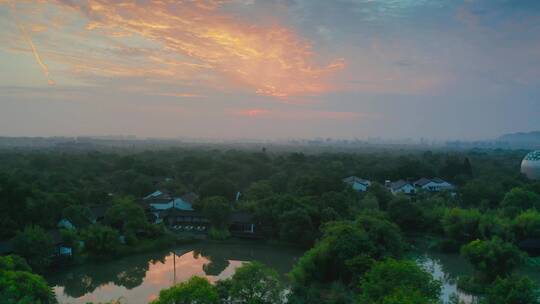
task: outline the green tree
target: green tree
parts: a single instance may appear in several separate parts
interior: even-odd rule
[[[533,283],[528,277],[509,277],[504,279],[498,278],[488,289],[485,298],[482,302],[482,304],[499,304],[503,303],[508,304],[540,304],[540,294],[538,290],[538,286]]]
[[[314,283],[326,283],[336,281],[347,283],[362,275],[363,271],[369,269],[373,260],[382,259],[388,257],[399,257],[402,251],[403,243],[399,229],[396,225],[377,215],[370,215],[362,214],[354,221],[343,221],[329,223],[323,227],[323,237],[316,245],[302,256],[291,272],[290,276],[294,284],[302,288]]]
[[[39,226],[28,226],[22,231],[18,232],[13,241],[14,252],[26,259],[31,267],[38,272],[44,271],[51,263],[51,256],[53,255],[54,249],[53,240],[49,234]]]
[[[158,299],[152,302],[152,304],[219,304],[219,295],[215,286],[209,283],[207,279],[199,277],[193,277],[185,282],[176,285],[167,289],[161,290]]]
[[[229,218],[232,210],[231,204],[225,198],[218,196],[211,196],[213,197],[208,197],[202,200],[202,211],[204,215],[208,218],[212,226],[217,229],[226,229],[229,222]]]
[[[90,209],[88,207],[79,205],[72,205],[67,207],[62,210],[62,217],[68,219],[77,229],[83,228],[90,224],[91,224],[91,220],[92,216]]]
[[[506,209],[507,213],[511,215],[515,215],[521,211],[533,208],[540,208],[540,196],[534,192],[526,190],[518,187],[514,188],[505,195],[503,201],[501,202],[501,206]]]
[[[481,217],[481,213],[475,209],[468,209],[454,208],[446,211],[442,220],[443,229],[447,237],[454,241],[458,244],[462,244],[471,241],[480,237],[479,225]]]
[[[222,178],[213,178],[203,183],[199,188],[199,192],[202,199],[207,198],[215,196],[219,196],[224,198],[227,200],[234,200],[235,196],[238,189],[230,180]]]
[[[300,245],[305,246],[311,245],[317,236],[317,232],[312,222],[311,218],[305,209],[298,208],[293,210],[286,212],[280,216],[279,220],[280,226],[280,238],[286,241]]]
[[[284,287],[281,282],[278,273],[274,270],[269,268],[258,262],[250,262],[237,269],[235,273],[230,280],[229,290],[228,294],[229,298],[227,302],[239,304],[275,304],[284,303],[283,299]]]
[[[513,244],[505,242],[498,238],[494,238],[490,240],[475,240],[462,247],[461,251],[461,255],[467,259],[473,266],[477,273],[477,278],[481,282],[491,283],[498,277],[505,277],[511,274],[514,269],[522,262],[523,256],[522,254]]]
[[[375,250],[374,246],[370,241],[367,233],[352,222],[336,222],[325,227],[323,238],[311,249],[306,252],[300,259],[289,274],[296,288],[302,289],[314,283],[326,283],[334,281],[339,281],[350,282],[354,275],[346,263],[355,257],[360,253],[367,253],[368,255]]]
[[[536,210],[529,210],[520,214],[513,220],[512,227],[518,241],[523,240],[530,238],[540,238],[540,213]]]
[[[320,196],[328,192],[340,192],[345,189],[345,185],[339,177],[339,175],[333,172],[315,172],[311,174],[303,174],[299,175],[292,181],[291,188],[295,193],[301,196]]]
[[[417,304],[438,303],[441,289],[441,283],[433,278],[431,274],[412,261],[400,261],[389,259],[382,262],[376,263],[371,270],[364,275],[360,283],[360,290],[359,303],[372,304],[383,304],[412,303]]]
[[[473,171],[472,166],[468,157],[465,157],[463,164],[463,168],[462,173],[463,174],[468,177],[471,178],[473,175]]]
[[[379,203],[377,198],[374,194],[370,193],[367,193],[364,198],[363,197],[360,201],[360,208],[362,209],[366,209],[379,210]]]
[[[376,259],[395,258],[400,257],[403,251],[404,243],[399,227],[390,221],[381,212],[371,212],[367,211],[358,215],[355,221],[356,225],[367,232],[368,237],[375,250],[369,255]]]
[[[468,182],[460,188],[460,191],[463,205],[466,207],[479,207],[484,201],[487,208],[497,207],[504,195],[504,187],[497,183],[490,180],[476,179]]]
[[[85,250],[91,255],[95,257],[101,258],[110,257],[115,255],[119,252],[121,244],[119,239],[120,237],[119,233],[115,230],[109,227],[100,225],[93,225],[83,231],[82,236],[85,246]]]
[[[15,255],[8,255],[6,256],[0,256],[0,270],[13,271],[21,271],[32,272],[31,268],[28,264],[25,259],[19,256]]]
[[[269,181],[263,180],[264,181],[259,181],[251,184],[245,192],[244,195],[244,199],[249,200],[260,200],[269,197],[274,194],[271,183]]]
[[[390,202],[394,197],[390,191],[388,191],[388,189],[382,185],[378,183],[375,182],[371,184],[371,185],[368,189],[368,193],[372,194],[376,197],[379,204],[380,209],[383,210],[387,210],[388,206]]]
[[[23,258],[16,256],[2,256],[0,259],[0,298],[2,303],[11,304],[50,304],[57,303],[53,292],[45,280],[41,276],[31,273],[31,269]]]
[[[76,231],[63,229],[60,231],[61,235],[63,244],[68,247],[72,248],[73,251],[78,252],[80,249],[80,237],[79,235]]]
[[[137,233],[144,232],[148,229],[149,224],[143,209],[129,197],[123,197],[125,198],[116,199],[111,207],[107,211],[105,215],[105,223],[124,233],[132,236]]]
[[[411,232],[418,231],[422,228],[423,224],[423,215],[422,211],[418,206],[418,205],[412,202],[411,199],[405,196],[398,196],[389,203],[388,213],[390,217],[402,230]]]
[[[421,294],[421,292],[414,290],[401,288],[394,290],[383,298],[381,302],[383,304],[438,304],[440,301],[435,301],[431,298]]]
[[[479,225],[479,229],[480,235],[482,239],[490,239],[496,237],[500,238],[507,241],[511,241],[514,237],[512,230],[511,222],[509,219],[498,216],[495,212],[490,212],[482,215]]]
[[[320,197],[321,207],[326,207],[331,208],[337,212],[341,218],[348,219],[352,219],[351,215],[356,213],[357,203],[358,201],[357,194],[353,189],[346,188],[345,191],[338,192],[334,191],[328,192],[323,193]]]

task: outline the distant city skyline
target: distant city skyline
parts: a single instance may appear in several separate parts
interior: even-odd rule
[[[507,133],[540,130],[540,2],[533,0],[512,1],[508,0],[223,0],[140,1],[81,0],[24,1],[0,0],[0,136],[77,136],[134,135],[141,137],[180,138],[263,139],[318,138],[364,139],[378,137],[386,139],[469,140],[492,139]]]

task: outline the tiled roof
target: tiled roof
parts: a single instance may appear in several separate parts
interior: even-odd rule
[[[400,181],[392,182],[390,185],[391,189],[396,190],[398,190],[411,183],[408,182],[403,180],[398,180]]]
[[[180,198],[176,198],[175,200],[174,198],[174,203],[173,205],[175,209],[190,211],[192,211],[194,210],[192,206],[193,205],[188,202],[187,202]]]
[[[431,180],[427,178],[422,178],[418,180],[414,183],[416,184],[414,185],[423,186],[427,184],[432,181],[433,180]]]
[[[439,184],[442,183],[446,183],[446,181],[440,178],[433,178],[432,181]]]
[[[346,178],[345,179],[344,177],[343,182],[351,184],[353,183],[357,183],[367,185],[371,182],[369,181],[355,176],[351,176]]]
[[[431,182],[438,184],[447,183],[449,183],[448,182],[440,178],[436,177],[434,178],[422,178],[416,181],[414,184],[419,186],[423,186]]]
[[[162,191],[158,190],[150,194],[143,198],[143,200],[149,200],[164,199],[168,199],[170,200],[172,198],[170,194],[165,191]]]

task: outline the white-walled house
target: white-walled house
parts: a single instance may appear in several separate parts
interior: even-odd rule
[[[353,176],[349,176],[351,177],[344,178],[342,181],[347,184],[351,186],[354,190],[361,192],[363,192],[367,191],[367,190],[371,184],[371,182],[367,180]]]
[[[392,194],[397,194],[401,193],[404,194],[411,195],[416,193],[416,189],[412,183],[403,180],[399,180],[395,182],[387,181],[385,183],[386,187],[390,190]]]
[[[415,186],[425,191],[434,192],[439,192],[445,190],[450,191],[454,189],[456,187],[450,183],[446,181],[439,178],[430,178],[432,179],[425,178],[421,178],[414,183]]]

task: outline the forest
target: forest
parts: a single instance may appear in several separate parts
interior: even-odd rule
[[[0,257],[0,296],[8,303],[56,303],[55,295],[42,275],[59,267],[69,267],[69,263],[83,263],[87,260],[112,259],[129,253],[159,246],[171,246],[180,240],[164,224],[154,224],[137,202],[146,195],[158,189],[181,195],[190,192],[198,193],[199,198],[194,206],[209,218],[213,229],[208,238],[228,239],[227,216],[236,210],[253,214],[264,241],[293,244],[306,251],[284,280],[272,268],[257,262],[246,263],[230,278],[213,284],[198,276],[162,291],[153,304],[186,303],[243,303],[247,304],[294,303],[427,304],[440,303],[441,284],[427,271],[410,260],[410,253],[420,247],[461,254],[474,268],[473,275],[459,277],[459,288],[478,295],[478,302],[484,304],[519,303],[540,303],[538,287],[531,279],[515,274],[518,266],[539,267],[537,252],[530,250],[540,243],[540,182],[531,181],[520,174],[519,165],[527,150],[428,150],[386,149],[358,152],[286,152],[262,148],[258,151],[216,148],[173,148],[143,151],[0,151],[0,241],[11,241],[14,253]],[[388,180],[414,181],[423,177],[444,179],[455,185],[456,191],[427,192],[419,191],[413,195],[392,194],[384,184]],[[56,228],[60,219],[70,217],[82,229],[61,231],[61,239],[74,249],[73,257],[67,261],[59,261],[53,256],[54,246],[48,231]],[[366,192],[357,192],[341,180],[349,176],[356,176],[372,181]],[[111,205],[98,225],[89,220],[89,210],[106,204]]]

